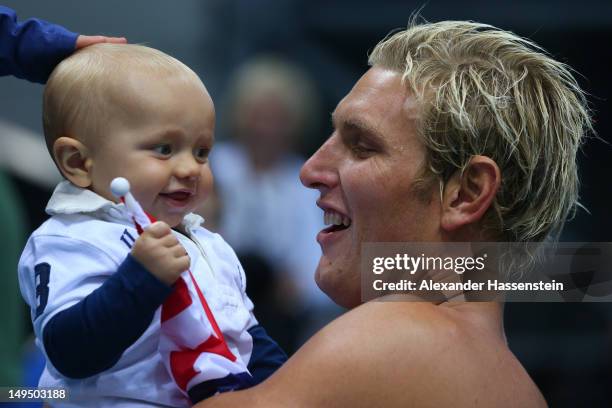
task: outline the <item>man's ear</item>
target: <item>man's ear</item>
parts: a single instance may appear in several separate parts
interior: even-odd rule
[[[65,177],[74,184],[83,188],[88,188],[91,184],[91,174],[92,160],[89,151],[85,145],[78,140],[70,137],[61,136],[55,141],[53,147],[53,152],[55,160],[60,170]]]
[[[448,232],[454,231],[464,226],[478,222],[490,207],[499,189],[501,182],[501,173],[496,163],[487,156],[473,156],[463,172],[457,171],[445,185],[442,202],[443,210],[441,222],[441,227]]]

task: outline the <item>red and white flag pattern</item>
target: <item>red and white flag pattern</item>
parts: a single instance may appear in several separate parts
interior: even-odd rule
[[[188,271],[181,276],[174,285],[174,290],[162,306],[161,321],[161,332],[159,348],[167,367],[175,381],[181,390],[187,393],[191,387],[208,381],[220,379],[233,375],[248,373],[248,369],[240,357],[236,357],[230,350],[204,297],[197,280],[192,272]]]

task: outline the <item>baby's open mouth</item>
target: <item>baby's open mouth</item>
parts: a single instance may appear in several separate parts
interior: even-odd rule
[[[171,199],[172,200],[182,202],[182,201],[186,201],[193,196],[193,193],[192,193],[188,191],[175,191],[177,192],[164,193],[160,193],[160,196]]]

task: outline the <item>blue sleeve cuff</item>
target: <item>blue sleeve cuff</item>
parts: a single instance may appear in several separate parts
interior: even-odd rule
[[[143,309],[153,309],[154,311],[162,304],[172,291],[173,287],[165,284],[158,279],[130,254],[129,254],[119,268],[115,277],[121,281],[125,290],[133,294],[135,302],[141,305]]]

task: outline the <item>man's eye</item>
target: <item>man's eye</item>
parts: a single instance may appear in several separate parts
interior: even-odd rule
[[[163,145],[158,145],[153,148],[153,151],[158,154],[163,156],[167,156],[171,154],[172,153],[172,149],[171,145],[167,144],[161,144]]]
[[[376,153],[376,150],[364,145],[360,144],[352,144],[351,149],[352,153],[357,157],[362,158],[366,158]]]
[[[381,152],[379,144],[372,141],[372,137],[365,135],[359,130],[346,129],[342,135],[342,140],[349,152],[358,159],[365,159],[375,155]]]
[[[210,149],[204,147],[200,147],[200,148],[195,149],[194,154],[197,160],[204,161],[206,161],[208,157],[210,150]]]

